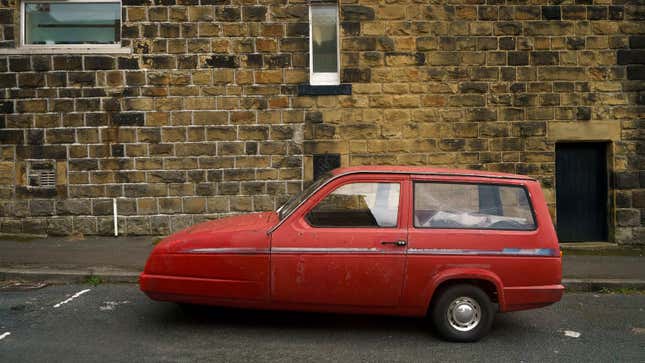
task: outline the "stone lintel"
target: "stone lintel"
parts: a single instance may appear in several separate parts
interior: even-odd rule
[[[621,125],[620,121],[614,120],[607,121],[569,122],[548,122],[547,136],[549,140],[554,141],[617,141],[621,139]]]

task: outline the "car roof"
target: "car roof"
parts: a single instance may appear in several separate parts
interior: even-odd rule
[[[353,167],[347,167],[334,169],[330,172],[335,176],[362,173],[378,173],[401,174],[436,175],[458,176],[469,177],[478,177],[498,179],[508,179],[531,180],[536,180],[528,176],[515,174],[477,170],[442,168],[421,167],[419,166],[357,166]]]

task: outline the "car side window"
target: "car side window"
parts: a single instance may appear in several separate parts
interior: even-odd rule
[[[307,214],[306,219],[311,226],[318,227],[397,227],[400,187],[400,183],[367,183],[363,182],[343,185],[332,192],[321,201]]]
[[[414,182],[414,226],[420,228],[446,228],[479,229],[522,230],[532,230],[536,228],[535,221],[526,190],[520,186],[481,184],[466,184],[438,182]]]

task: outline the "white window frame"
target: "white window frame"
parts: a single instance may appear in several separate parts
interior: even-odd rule
[[[25,4],[44,3],[118,3],[120,8],[119,14],[120,18],[120,24],[123,25],[122,0],[25,0],[20,2],[20,25],[19,23],[20,32],[19,47],[15,48],[6,48],[0,49],[0,54],[66,54],[70,53],[83,54],[130,54],[132,49],[122,47],[120,42],[121,40],[121,35],[119,32],[119,42],[112,44],[25,44],[26,37],[25,8]]]
[[[340,34],[339,9],[338,4],[320,3],[322,4],[311,4],[309,7],[309,58],[310,80],[310,85],[340,85]],[[312,8],[314,7],[332,7],[336,9],[337,41],[337,72],[314,72],[313,67],[313,35]]]

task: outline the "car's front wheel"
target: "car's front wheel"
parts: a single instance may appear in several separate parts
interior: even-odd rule
[[[441,337],[448,340],[460,342],[473,342],[478,340],[485,336],[491,328],[495,312],[495,308],[488,295],[481,288],[468,284],[462,284],[449,287],[439,293],[430,313],[435,328]]]

